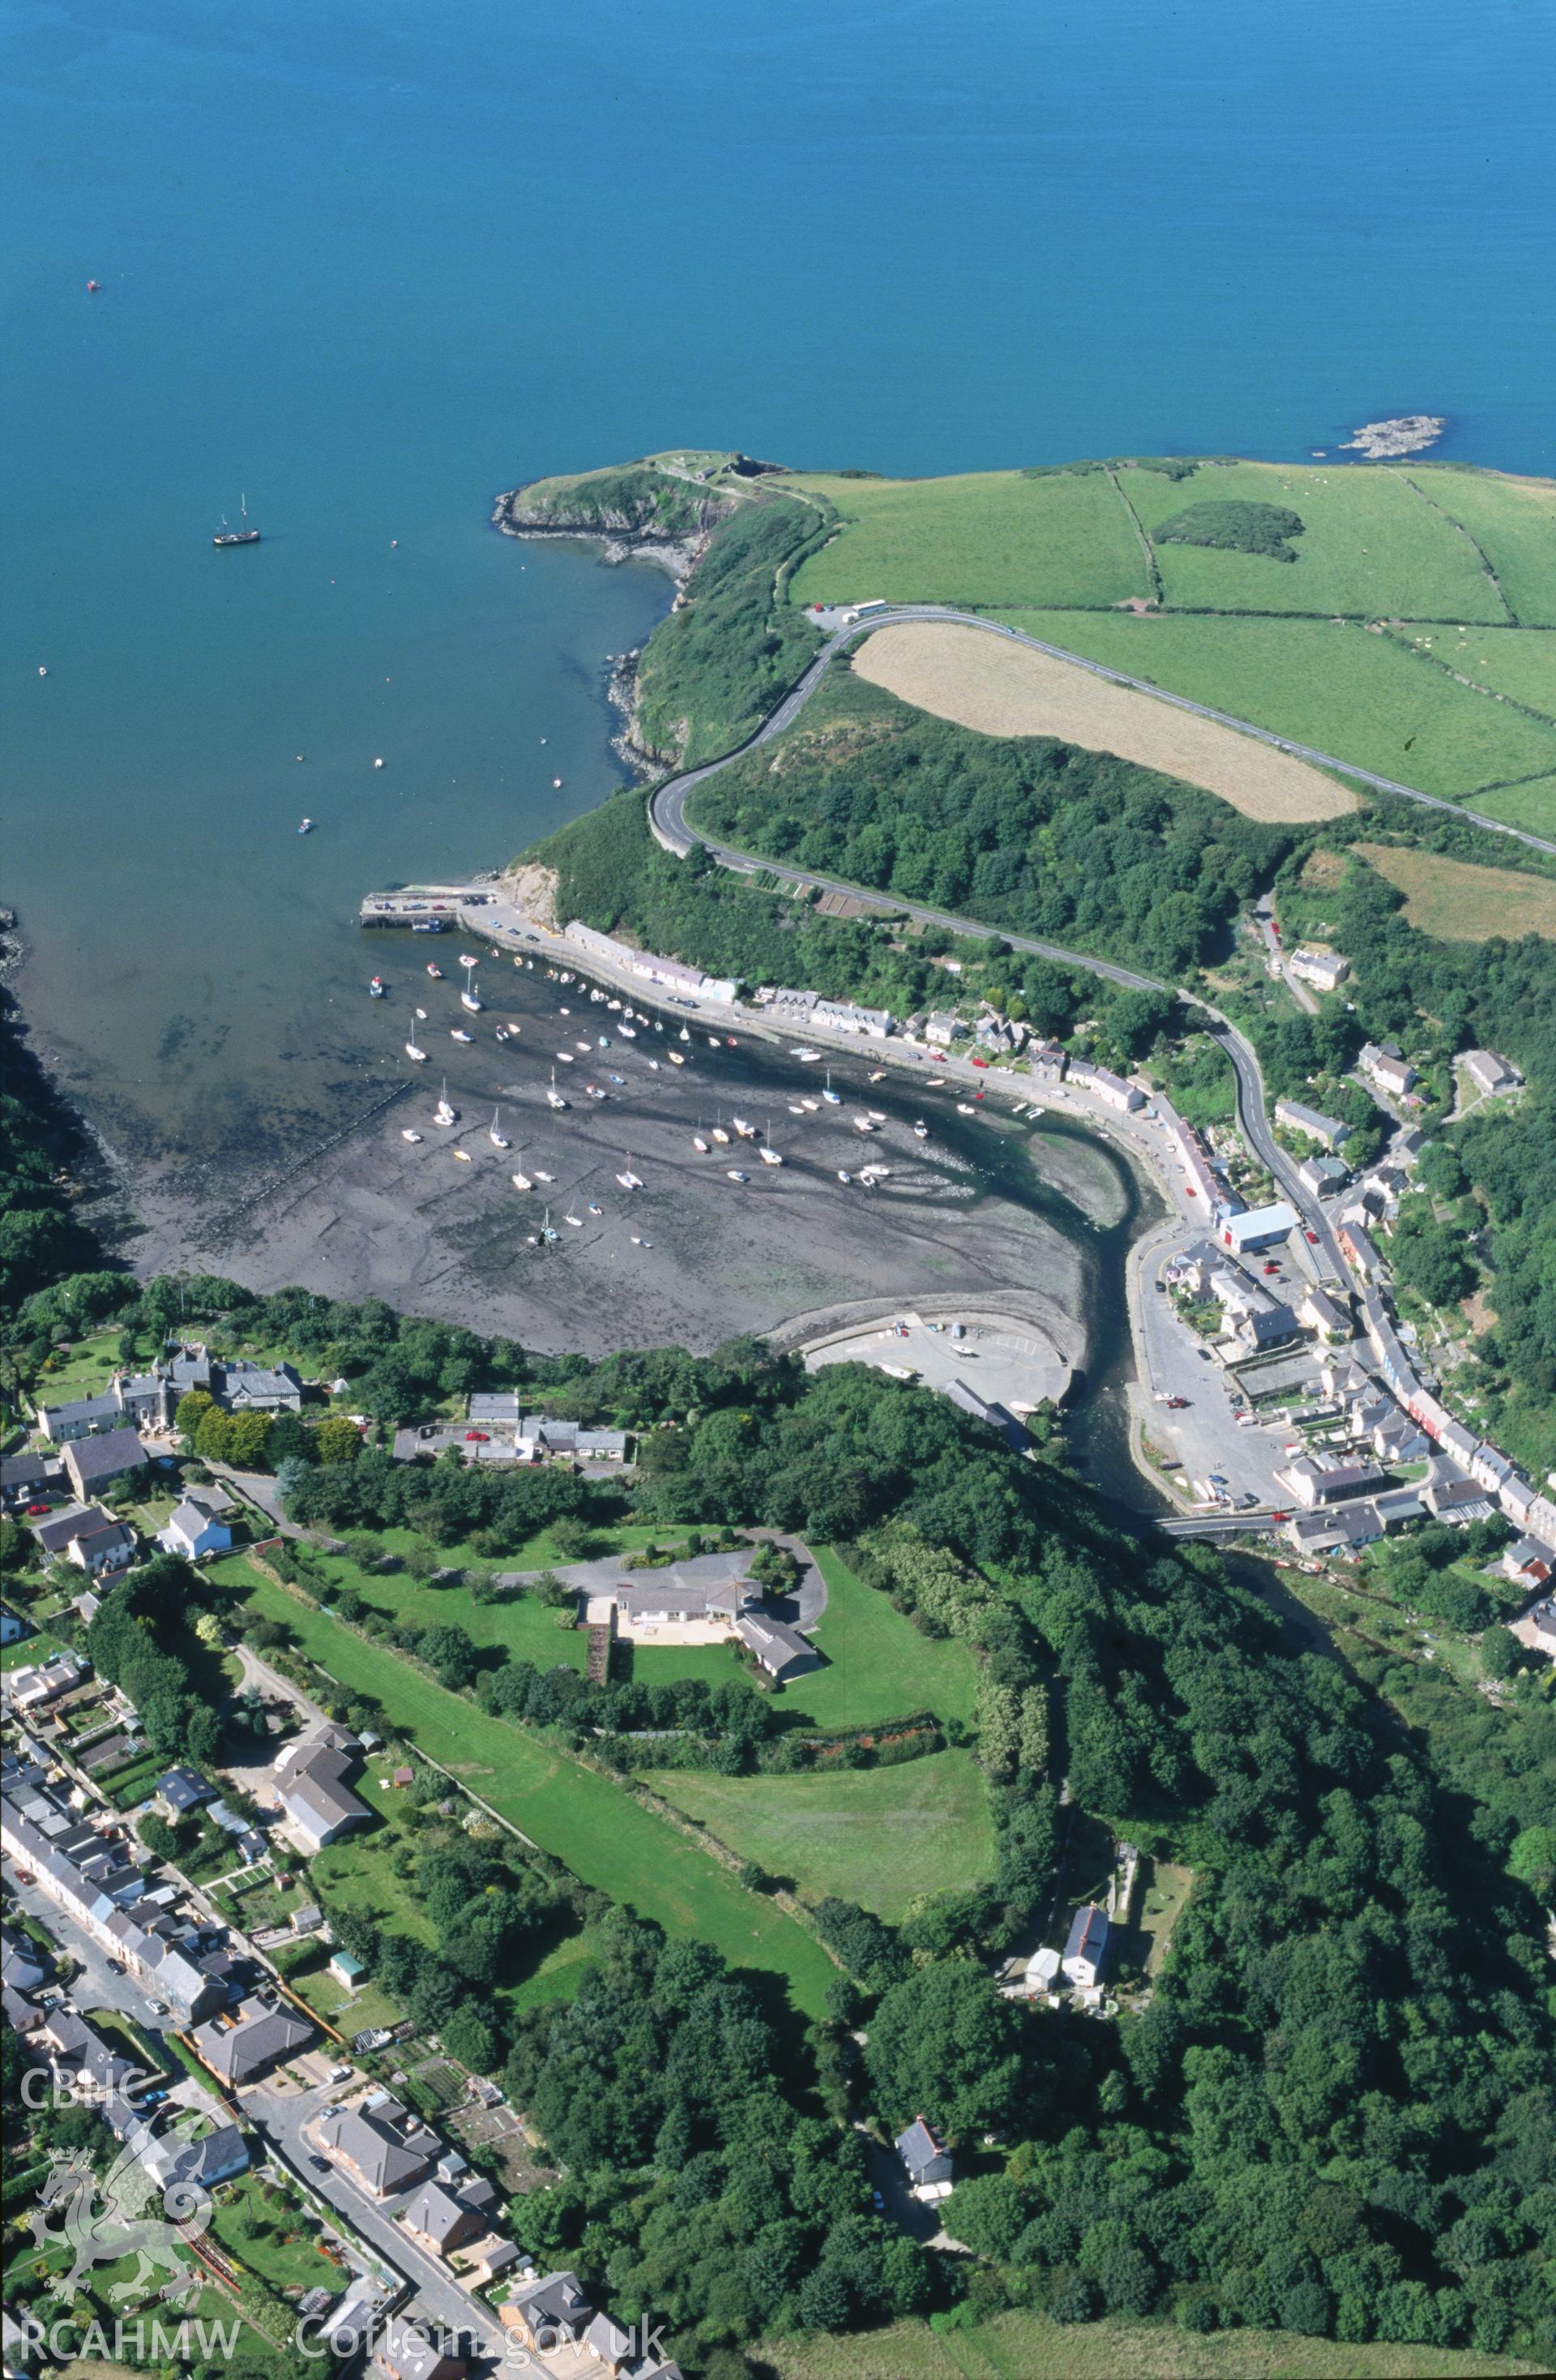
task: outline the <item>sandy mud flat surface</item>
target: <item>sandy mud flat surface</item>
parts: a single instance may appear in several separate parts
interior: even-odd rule
[[[486,964],[479,1017],[461,1015],[454,938],[440,953],[445,979],[428,983],[420,964],[426,945],[383,936],[373,947],[390,992],[380,1007],[402,1037],[413,1027],[429,1062],[386,1068],[382,1091],[404,1090],[371,1121],[244,1208],[150,1215],[137,1267],[199,1264],[262,1289],[295,1283],[353,1299],[370,1296],[537,1346],[591,1352],[673,1342],[700,1347],[802,1314],[859,1302],[1017,1291],[1070,1365],[1082,1366],[1097,1263],[1091,1227],[1112,1218],[1119,1194],[1105,1156],[1071,1141],[1035,1139],[1007,1120],[958,1118],[951,1100],[891,1076],[873,1086],[868,1054],[833,1063],[838,1106],[825,1103],[826,1065],[805,1065],[734,1023],[738,1047],[711,1048],[706,1026],[638,1017],[634,1038],[586,986]],[[770,1137],[784,1164],[770,1168],[733,1134],[736,1113]],[[431,1119],[445,1074],[459,1123],[441,1131]],[[857,1177],[872,1162],[888,1172],[873,1190]],[[867,1136],[854,1123],[873,1108],[883,1119]],[[530,1245],[548,1215],[558,1241]],[[553,1070],[567,1110],[547,1103]],[[626,1192],[616,1177],[630,1169],[645,1186]],[[509,1149],[491,1144],[494,1109]],[[474,1036],[468,1047],[450,1039],[455,1023]],[[727,1148],[711,1143],[716,1123],[732,1135]],[[496,1024],[519,1029],[499,1044]]]

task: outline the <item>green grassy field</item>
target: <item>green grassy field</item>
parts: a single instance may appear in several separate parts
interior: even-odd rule
[[[1477,796],[1475,808],[1505,823],[1550,836],[1556,830],[1556,773]]]
[[[547,1744],[450,1694],[396,1656],[296,1599],[237,1560],[212,1566],[215,1576],[247,1599],[252,1609],[288,1625],[305,1650],[343,1685],[378,1700],[392,1726],[404,1730],[525,1834],[562,1861],[576,1876],[676,1933],[709,1941],[730,1963],[780,1973],[805,2013],[817,2013],[836,1969],[809,1934],[768,1902],[746,1891],[702,1852],[611,1782]]]
[[[1470,627],[1442,623],[1430,623],[1396,632],[1429,654],[1437,662],[1471,679],[1475,684],[1529,706],[1556,722],[1556,632],[1541,628]]]
[[[1556,487],[1550,480],[1514,478],[1493,473],[1417,468],[1408,473],[1422,492],[1466,528],[1485,553],[1518,621],[1528,625],[1556,625]]]
[[[936,601],[966,606],[1107,604],[1151,593],[1145,559],[1128,512],[1105,473],[1026,478],[1014,470],[922,481],[853,480],[804,473],[790,481],[823,493],[846,517],[847,526],[824,550],[806,560],[790,584],[791,599],[800,604],[884,597],[895,601]]]
[[[999,616],[1036,636],[1441,797],[1466,799],[1484,784],[1542,773],[1556,757],[1556,731],[1448,677],[1393,640],[1351,623],[1002,610]]]
[[[827,1609],[813,1640],[830,1666],[793,1682],[784,1692],[784,1707],[801,1710],[819,1726],[869,1728],[927,1707],[939,1718],[971,1722],[976,1694],[976,1664],[969,1646],[954,1640],[929,1638],[893,1608],[886,1593],[862,1585],[833,1549],[825,1547],[814,1551],[828,1589]]]
[[[773,2339],[761,2342],[761,2361],[782,2380],[1498,2380],[1498,2376],[1538,2373],[1542,2367],[1519,2360],[1462,2350],[1377,2343],[1357,2344],[1240,2329],[1200,2338],[1168,2325],[1101,2323],[1061,2326],[1032,2312],[1010,2312],[971,2329],[940,2331],[912,2320],[871,2333]]]
[[[1203,468],[1177,485],[1157,473],[1129,473],[1128,492],[1147,533],[1193,503],[1258,502],[1297,510],[1305,531],[1293,540],[1298,559],[1288,564],[1260,555],[1166,543],[1154,548],[1166,604],[1235,611],[1443,617],[1502,622],[1508,617],[1470,542],[1401,477],[1386,469],[1313,464],[1283,466],[1247,462]]]
[[[703,1772],[661,1771],[647,1779],[657,1790],[743,1859],[752,1860],[774,1876],[791,1879],[803,1898],[814,1900],[832,1893],[861,1903],[891,1923],[900,1920],[915,1895],[977,1884],[993,1872],[994,1833],[983,1779],[968,1752],[949,1750],[893,1767],[786,1776],[726,1778]]]

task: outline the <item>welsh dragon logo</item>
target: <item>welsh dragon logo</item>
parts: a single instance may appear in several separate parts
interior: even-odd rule
[[[34,2242],[40,2250],[68,2249],[72,2262],[54,2276],[50,2288],[55,2299],[73,2300],[95,2267],[135,2258],[136,2270],[106,2289],[107,2301],[118,2306],[145,2300],[158,2274],[168,2276],[158,2295],[170,2302],[198,2295],[202,2278],[187,2250],[209,2227],[212,2211],[210,2194],[200,2183],[175,2180],[162,2191],[129,2146],[125,2145],[101,2179],[79,2154],[55,2154],[30,2219]],[[49,2225],[52,2213],[61,2217],[57,2228]],[[182,2131],[169,2139],[190,2137]]]

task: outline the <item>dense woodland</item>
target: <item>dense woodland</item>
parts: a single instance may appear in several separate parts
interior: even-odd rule
[[[1304,533],[1305,524],[1291,508],[1257,501],[1207,500],[1191,504],[1158,526],[1152,533],[1154,544],[1177,543],[1254,553],[1283,562],[1295,562],[1297,557],[1292,540]]]
[[[820,501],[773,500],[744,505],[715,529],[680,606],[654,631],[638,669],[634,731],[651,752],[692,765],[736,747],[757,726],[802,674],[819,645],[816,633],[783,594],[787,578],[826,533],[834,516]]]
[[[1209,795],[1133,764],[1043,737],[985,737],[922,713],[857,679],[843,678],[829,699],[825,723],[797,729],[776,759],[765,750],[730,767],[695,796],[698,820],[743,849],[838,874],[854,882],[1110,956],[1177,982],[1223,943],[1230,918],[1291,848],[1291,832],[1248,820]]]
[[[0,983],[0,1312],[11,1313],[19,1300],[62,1274],[94,1262],[98,1243],[74,1211],[75,1191],[95,1157],[83,1128],[57,1094],[26,1042],[18,1012],[9,990]]]
[[[1019,1461],[945,1402],[863,1370],[802,1371],[742,1346],[699,1373],[694,1358],[660,1359],[657,1371],[686,1426],[666,1433],[637,1509],[672,1522],[711,1514],[845,1537],[861,1573],[931,1633],[961,1635],[980,1658],[977,1742],[997,1815],[1000,1864],[991,1884],[927,1900],[897,1929],[843,1902],[823,1903],[816,1923],[848,1972],[811,2046],[822,2104],[836,2116],[862,2106],[892,2126],[921,2110],[949,2128],[964,2161],[951,2227],[990,2260],[974,2287],[1076,2320],[1101,2309],[1366,2338],[1556,2346],[1542,2248],[1556,2213],[1555,2040],[1538,1899],[1556,1767],[1556,1727],[1540,1679],[1518,1681],[1508,1711],[1389,1661],[1364,1682],[1336,1658],[1293,1653],[1267,1605],[1206,1549],[1146,1548],[1109,1525],[1067,1475]],[[798,2233],[787,2283],[754,2254],[766,2227],[730,2210],[741,2164],[721,2110],[704,2102],[675,2119],[657,2084],[614,2102],[617,2051],[582,2053],[624,2022],[609,1973],[579,2006],[526,2018],[504,2070],[517,2099],[538,2112],[567,2180],[525,2218],[623,2294],[661,2289],[677,2215],[708,2209],[673,2301],[706,2339],[740,2339],[766,2322],[847,2321],[900,2301],[862,2243],[848,2289],[795,2290],[816,2240]],[[1058,1780],[1082,1808],[1194,1869],[1195,1890],[1146,2013],[1100,2026],[1000,2002],[988,1961],[1019,1935],[1053,1880]],[[704,1717],[734,1768],[764,1763],[764,1732],[728,1710]],[[540,1679],[516,1664],[512,1714],[526,1724],[577,1724],[578,1711],[535,1700]],[[770,2149],[766,2224],[800,2223],[785,2158]],[[1429,1729],[1400,1726],[1395,1702],[1421,1692],[1441,1697]],[[348,1499],[374,1475],[367,1456],[338,1485]],[[328,1467],[302,1484],[314,1500],[335,1492]],[[501,1665],[480,1698],[502,1707]],[[828,2229],[822,2265],[842,2266]]]

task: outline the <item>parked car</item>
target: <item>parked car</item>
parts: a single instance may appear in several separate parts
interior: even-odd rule
[[[33,1501],[26,1507],[27,1517],[42,1517],[49,1513],[51,1507],[47,1501]]]
[[[468,1429],[464,1434],[465,1442],[476,1442],[479,1443],[489,1442],[489,1434],[482,1430],[476,1429]]]

